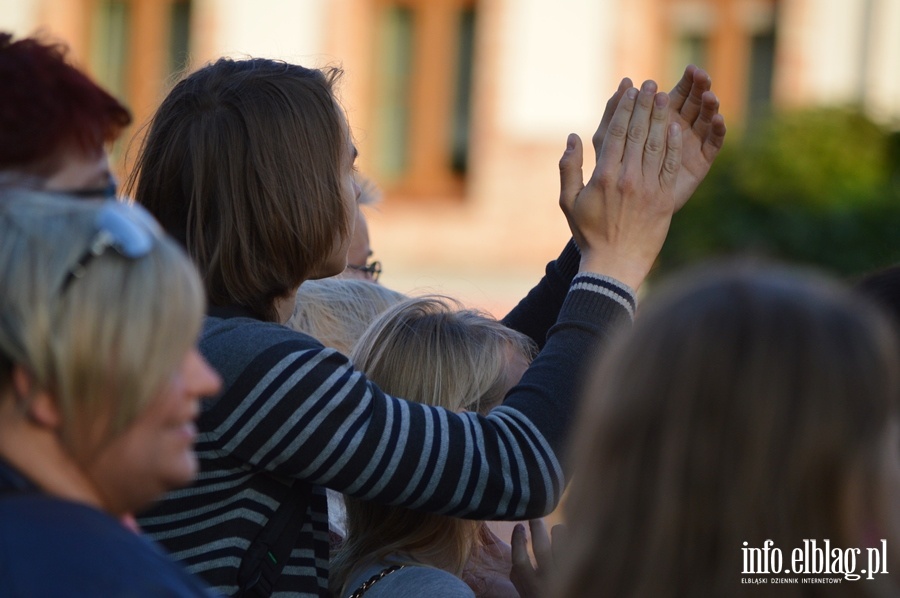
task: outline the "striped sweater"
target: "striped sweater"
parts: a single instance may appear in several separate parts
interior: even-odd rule
[[[598,341],[607,337],[611,327],[633,315],[635,301],[631,290],[610,278],[593,275],[573,275],[579,258],[572,242],[559,260],[548,265],[546,276],[503,322],[532,336],[543,348],[518,385],[511,390],[503,404],[484,417],[471,413],[459,414],[387,396],[352,367],[347,358],[308,336],[249,317],[207,317],[199,345],[202,353],[224,378],[223,394],[206,404],[198,423],[201,472],[193,486],[171,493],[151,511],[138,518],[141,526],[193,572],[227,595],[237,592],[237,573],[244,551],[285,497],[293,480],[300,479],[314,486],[304,528],[273,593],[276,597],[327,596],[328,530],[324,486],[367,500],[468,518],[521,520],[543,515],[554,509],[563,489],[564,479],[559,457],[570,421],[581,372]]]

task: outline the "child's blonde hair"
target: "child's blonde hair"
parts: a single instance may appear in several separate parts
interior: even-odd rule
[[[407,399],[456,411],[469,410],[484,414],[503,400],[505,393],[518,381],[510,379],[509,362],[517,353],[529,363],[537,350],[532,340],[478,311],[465,309],[455,300],[441,296],[425,296],[406,300],[388,309],[365,332],[351,353],[354,364],[384,391]],[[440,567],[460,576],[477,542],[482,523],[377,504],[347,497],[348,537],[331,564],[332,587],[344,591],[353,571],[396,554],[413,554],[421,563]]]
[[[294,311],[287,324],[290,328],[308,334],[327,346],[349,354],[353,346],[376,317],[390,307],[404,300],[405,295],[368,281],[342,278],[327,278],[305,281],[298,290]]]

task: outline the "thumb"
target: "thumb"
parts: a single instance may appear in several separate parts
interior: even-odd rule
[[[583,151],[582,142],[579,136],[573,133],[568,136],[566,149],[559,162],[560,178],[560,194],[559,203],[564,213],[568,216],[573,212],[576,198],[584,186],[582,169],[583,163]]]

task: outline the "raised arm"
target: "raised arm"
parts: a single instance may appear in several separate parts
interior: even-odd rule
[[[666,134],[667,96],[654,96],[649,84],[638,98],[626,96],[616,108],[594,172],[587,185],[581,184],[581,141],[573,135],[561,162],[561,204],[582,251],[578,269],[544,348],[504,403],[485,417],[469,413],[459,414],[387,396],[338,354],[274,325],[261,336],[273,345],[253,363],[244,365],[238,379],[203,418],[210,427],[198,447],[210,457],[235,458],[251,467],[333,488],[361,498],[433,512],[476,518],[522,518],[539,516],[555,508],[565,482],[560,458],[572,417],[583,370],[594,350],[608,338],[612,327],[633,315],[635,299],[628,286],[639,286],[663,242],[673,210],[673,185],[679,169],[679,128],[674,124]],[[204,337],[205,348],[224,352],[238,340],[223,332],[221,338]],[[284,334],[285,343],[272,342],[272,335]]]
[[[689,64],[680,80],[669,94],[670,121],[680,125],[682,132],[682,167],[676,179],[675,208],[680,209],[687,201],[708,172],[724,141],[726,131],[723,117],[718,113],[719,103],[714,93],[710,92],[711,80],[705,70]],[[504,324],[526,334],[542,347],[549,329],[555,321],[571,282],[578,270],[577,263],[581,257],[575,245],[570,242],[558,258],[547,266],[545,276],[503,320]],[[607,102],[599,125],[592,138],[596,164],[600,157],[602,144],[616,108],[628,89],[632,88],[632,79],[624,78]]]

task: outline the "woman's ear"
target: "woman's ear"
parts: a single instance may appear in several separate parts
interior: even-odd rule
[[[57,429],[61,425],[62,418],[55,399],[45,390],[37,389],[31,374],[23,366],[15,365],[12,372],[12,385],[16,400],[30,421],[37,426],[53,429]]]

